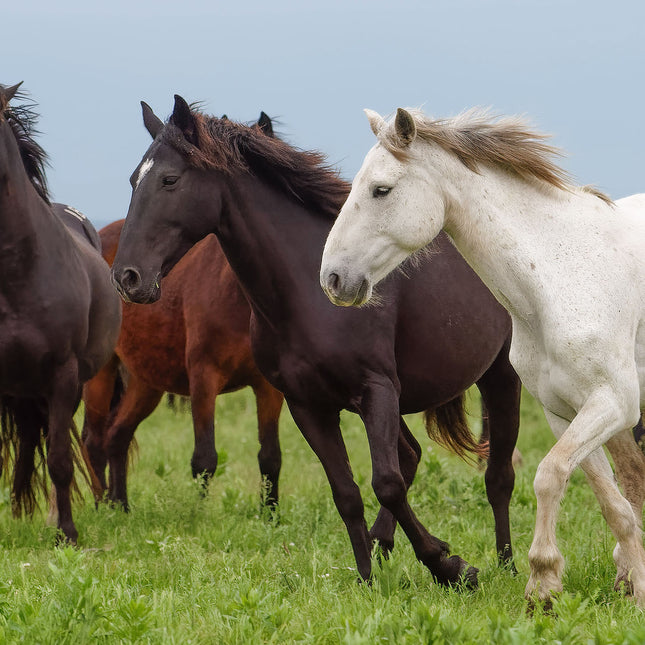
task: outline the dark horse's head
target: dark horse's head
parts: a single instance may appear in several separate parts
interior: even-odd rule
[[[18,90],[23,83],[19,83],[13,86],[5,86],[0,84],[0,129],[3,139],[8,136],[7,145],[2,145],[0,151],[0,168],[8,169],[10,164],[10,146],[14,145],[8,143],[11,139],[15,140],[21,161],[29,180],[44,202],[50,203],[45,170],[47,163],[47,156],[41,146],[35,141],[37,116],[33,108],[33,104],[8,105],[15,98],[24,99],[26,95]],[[0,172],[0,180],[3,179]]]
[[[160,298],[160,281],[195,243],[211,232],[216,224],[206,213],[218,212],[225,184],[217,179],[219,173],[211,173],[214,167],[224,173],[226,164],[212,161],[217,156],[207,143],[209,138],[203,135],[205,126],[203,117],[195,112],[182,97],[175,95],[174,111],[166,124],[155,116],[149,106],[142,102],[144,124],[153,138],[153,142],[130,178],[132,193],[130,205],[112,270],[112,280],[124,300],[142,303],[152,303]],[[266,135],[273,137],[272,121],[263,113],[255,127]],[[228,122],[225,116],[216,121]],[[205,181],[207,172],[210,180]]]

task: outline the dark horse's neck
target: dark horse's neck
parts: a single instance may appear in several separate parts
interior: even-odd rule
[[[279,325],[281,321],[297,319],[303,307],[310,311],[328,309],[329,303],[319,287],[318,274],[324,243],[332,224],[328,217],[306,208],[291,197],[254,176],[245,174],[230,179],[231,192],[218,233],[219,240],[250,302],[255,314],[263,318],[272,327]]]
[[[56,238],[60,236],[61,223],[54,216],[49,205],[44,201],[32,184],[25,170],[16,141],[9,125],[4,121],[0,126],[0,229],[2,233],[0,237],[0,287],[3,293],[22,290],[35,267],[36,259],[54,245]]]

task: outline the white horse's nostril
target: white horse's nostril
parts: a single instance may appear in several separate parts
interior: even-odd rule
[[[340,283],[340,279],[338,274],[334,273],[330,273],[327,279],[327,287],[331,292],[336,293],[338,290]]]

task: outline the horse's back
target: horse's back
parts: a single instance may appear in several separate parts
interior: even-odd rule
[[[75,208],[65,204],[59,203],[52,203],[52,210],[61,220],[69,230],[73,232],[92,245],[97,251],[101,252],[101,241],[98,233],[90,221],[82,212]]]

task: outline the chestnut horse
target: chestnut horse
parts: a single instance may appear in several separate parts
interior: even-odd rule
[[[439,241],[425,261],[407,268],[408,275],[396,274],[382,287],[380,304],[369,309],[340,309],[331,305],[317,285],[323,243],[350,188],[313,153],[303,152],[242,124],[203,115],[177,96],[169,123],[145,118],[155,140],[131,177],[132,199],[113,267],[113,279],[126,299],[150,304],[160,297],[159,277],[168,273],[193,244],[214,231],[252,306],[251,336],[256,362],[270,382],[283,391],[295,421],[324,467],[339,512],[347,528],[360,574],[365,579],[371,575],[371,550],[374,539],[387,549],[392,548],[395,525],[399,523],[412,543],[417,556],[442,584],[477,583],[477,570],[456,555],[449,556],[449,544],[431,535],[416,517],[407,500],[407,491],[413,480],[422,450],[400,415],[426,411],[433,434],[460,453],[479,450],[463,417],[463,393],[472,384],[477,383],[488,413],[490,452],[485,480],[496,523],[497,551],[502,562],[512,559],[508,507],[514,481],[512,455],[518,431],[520,383],[509,362],[510,318],[445,237]],[[367,530],[361,493],[353,479],[339,424],[339,411],[344,408],[359,414],[365,425],[372,459],[374,492],[382,506],[371,532]]]
[[[32,511],[36,503],[35,452],[42,454],[42,436],[46,436],[47,448],[46,464],[55,490],[58,527],[67,541],[75,543],[79,535],[72,519],[70,490],[73,482],[74,464],[72,437],[75,433],[73,415],[80,401],[83,383],[92,378],[112,355],[120,325],[120,302],[110,283],[108,268],[97,249],[91,245],[91,225],[76,211],[79,226],[67,226],[61,213],[66,207],[53,208],[49,199],[44,170],[46,155],[33,138],[34,115],[30,107],[8,105],[16,97],[18,86],[0,86],[0,227],[2,231],[0,258],[0,381],[1,438],[5,474],[9,473],[8,464],[15,459],[12,498],[14,512]]]
[[[216,238],[209,236],[193,248],[163,281],[164,296],[152,306],[124,303],[122,325],[114,357],[86,387],[84,393],[86,415],[83,436],[91,462],[102,485],[106,489],[105,468],[109,461],[108,499],[128,509],[126,477],[128,449],[137,426],[156,408],[164,393],[169,392],[190,397],[195,441],[191,464],[194,477],[203,476],[205,482],[215,473],[217,462],[214,435],[214,408],[217,395],[249,386],[253,388],[256,398],[260,447],[258,458],[263,484],[263,501],[273,507],[278,501],[278,480],[281,464],[278,428],[283,396],[262,377],[252,358],[249,335],[250,308]],[[100,230],[104,258],[111,266],[116,252],[123,223],[122,219]],[[121,363],[127,371],[126,389],[114,412],[110,412],[115,386],[118,382]]]

